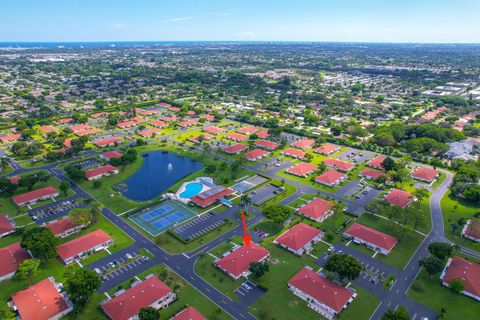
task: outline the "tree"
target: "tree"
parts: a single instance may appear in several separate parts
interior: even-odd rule
[[[251,204],[251,199],[249,195],[247,194],[245,194],[241,196],[240,201],[240,206],[242,211],[247,212],[248,212],[248,208]]]
[[[70,185],[68,181],[64,180],[62,180],[59,186],[59,188],[62,192],[65,195],[63,196],[67,196]]]
[[[90,224],[91,220],[91,214],[88,210],[81,208],[77,209],[73,209],[70,213],[69,216],[73,224],[73,225],[77,226],[86,225]]]
[[[442,271],[443,269],[443,261],[434,256],[430,256],[426,258],[419,261],[419,265],[425,268],[425,269],[430,276],[432,276]]]
[[[40,260],[36,259],[26,259],[20,263],[15,275],[16,278],[22,280],[29,278],[30,284],[33,284],[33,277],[37,272],[40,264]]]
[[[395,310],[388,309],[386,313],[382,316],[381,320],[408,320],[412,319],[408,316],[408,310],[404,307],[402,307]]]
[[[266,262],[254,262],[250,264],[249,270],[254,278],[257,279],[261,278],[265,273],[269,271],[269,264]]]
[[[64,169],[67,176],[69,178],[72,180],[76,181],[80,180],[84,178],[84,173],[81,169],[81,167],[77,164],[73,164],[66,166]]]
[[[383,166],[385,171],[387,172],[388,171],[395,170],[397,168],[397,164],[395,162],[391,157],[386,157],[382,163]]]
[[[102,184],[101,181],[97,180],[94,180],[92,184],[93,188],[97,189],[101,187]]]
[[[449,286],[450,290],[455,293],[460,293],[464,291],[465,284],[464,283],[461,279],[454,279],[450,281]]]
[[[270,219],[279,224],[283,224],[287,219],[289,216],[294,214],[294,210],[291,208],[281,204],[275,204],[267,207],[262,211],[263,215],[269,219]]]
[[[431,243],[428,247],[429,252],[436,257],[441,260],[444,260],[452,255],[453,251],[453,247],[450,244],[446,243],[439,242],[435,243]]]
[[[73,303],[75,308],[77,312],[81,310],[88,302],[90,298],[96,289],[98,289],[101,284],[101,280],[96,272],[87,268],[83,268],[75,270],[72,269],[67,272],[65,276],[65,289]]]
[[[339,276],[340,280],[346,279],[353,280],[357,279],[360,275],[364,268],[362,264],[358,260],[351,256],[346,254],[334,254],[330,256],[325,265],[325,269],[335,273]]]
[[[48,229],[38,227],[25,231],[22,235],[21,246],[31,252],[33,256],[42,260],[47,260],[52,258],[57,255],[56,250],[57,239],[53,233]]]
[[[152,307],[143,307],[145,308],[141,308],[138,314],[138,316],[140,320],[156,320],[160,319],[160,311]]]

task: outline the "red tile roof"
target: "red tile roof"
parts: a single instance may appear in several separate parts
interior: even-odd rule
[[[183,127],[187,127],[195,125],[199,124],[198,123],[198,121],[190,119],[184,121],[182,121],[177,124]]]
[[[0,214],[0,235],[7,233],[9,233],[15,229],[14,225],[11,222],[6,215],[2,214]]]
[[[158,127],[164,127],[168,125],[163,121],[159,120],[155,120],[149,123],[152,125]]]
[[[154,109],[150,110],[145,110],[140,112],[140,114],[145,115],[151,115],[159,113],[161,111]]]
[[[367,165],[376,168],[381,169],[385,168],[383,166],[383,162],[386,158],[387,157],[380,156],[376,156],[367,162]]]
[[[138,123],[135,121],[126,121],[124,122],[119,123],[118,122],[117,127],[121,128],[125,128],[137,125]]]
[[[306,224],[302,222],[294,226],[284,233],[275,239],[275,242],[279,243],[295,251],[296,251],[302,248],[310,242],[316,237],[323,232],[319,230]]]
[[[91,126],[87,124],[80,124],[82,125],[78,125],[70,126],[69,129],[71,130],[75,133],[80,131],[92,129],[92,126]]]
[[[21,134],[10,134],[12,135],[7,135],[0,137],[0,141],[5,142],[15,141],[21,138]]]
[[[72,138],[66,138],[64,141],[64,146],[68,148],[72,147],[71,146],[71,141],[74,139]]]
[[[381,176],[385,176],[385,174],[379,171],[378,171],[371,169],[364,169],[358,174],[367,177],[369,177],[374,180]]]
[[[12,176],[7,179],[13,184],[18,184],[20,179],[22,178],[19,176]]]
[[[315,140],[311,139],[302,139],[293,143],[292,146],[297,148],[304,149],[309,148],[315,144]]]
[[[47,125],[43,126],[39,126],[39,130],[45,133],[52,132],[56,130],[56,128],[50,125]]]
[[[314,152],[322,154],[329,154],[337,151],[340,148],[332,144],[326,143],[321,146],[313,150]]]
[[[65,217],[65,218],[55,221],[49,223],[44,227],[50,230],[56,235],[60,234],[75,227],[70,217]]]
[[[18,242],[5,247],[0,248],[0,278],[16,271],[21,262],[25,260],[31,258],[27,250],[21,247],[20,242]]]
[[[464,291],[480,297],[480,264],[472,262],[458,256],[454,256],[450,261],[450,265],[448,266],[446,271],[442,280],[447,283],[449,283],[455,279],[459,279],[464,282]]]
[[[336,284],[324,277],[307,268],[303,268],[292,278],[288,282],[288,284],[309,295],[337,312],[340,312],[352,297],[353,293],[347,289],[341,286]]]
[[[385,198],[388,203],[404,208],[410,204],[412,202],[413,198],[412,194],[408,192],[398,189],[392,189],[387,195]]]
[[[328,201],[321,198],[315,198],[314,200],[302,207],[296,210],[300,213],[315,220],[319,220],[325,216],[328,212],[332,206],[332,205],[333,204]]]
[[[114,137],[106,139],[105,139],[94,142],[95,145],[99,147],[103,147],[108,146],[112,144],[118,143],[122,141],[122,139],[118,137]]]
[[[468,225],[465,230],[464,235],[469,236],[473,238],[480,239],[480,220],[476,219],[472,219],[467,221]],[[0,232],[1,234],[1,230]]]
[[[83,136],[96,133],[99,132],[100,132],[100,130],[95,128],[91,128],[93,129],[89,129],[80,131],[78,131],[74,134],[78,136]]]
[[[63,119],[59,119],[52,121],[55,123],[61,124],[62,123],[69,123],[74,121],[74,119],[72,118],[61,118]]]
[[[98,118],[109,114],[108,112],[98,112],[100,113],[95,113],[90,115],[90,117],[94,118]]]
[[[97,168],[87,170],[86,172],[85,170],[85,178],[88,179],[95,177],[112,172],[116,171],[119,169],[118,168],[112,165],[108,164],[107,165]]]
[[[305,176],[310,174],[316,170],[317,170],[317,166],[309,163],[302,162],[292,167],[287,169],[286,171],[289,173],[300,176]]]
[[[211,189],[201,193],[189,199],[191,200],[191,201],[200,206],[204,208],[212,204],[216,201],[221,198],[229,195],[233,193],[234,192],[231,188],[226,188],[219,191],[208,196],[205,196]]]
[[[262,147],[269,150],[273,150],[279,147],[280,145],[277,143],[271,141],[265,140],[259,140],[255,142],[255,145],[259,147]]]
[[[123,156],[123,154],[117,151],[108,151],[103,153],[102,152],[102,156],[107,159],[118,158],[124,157]]]
[[[251,160],[257,159],[259,157],[263,157],[269,154],[270,153],[266,151],[261,149],[255,149],[251,151],[250,151],[245,154],[245,157]]]
[[[167,107],[167,108],[171,107],[171,104],[163,102],[159,103],[158,102],[158,106],[163,107]]]
[[[209,140],[213,139],[213,135],[205,133],[203,134],[201,134],[194,136],[189,137],[188,140],[192,142],[196,143],[198,142],[198,138],[202,135],[204,140]]]
[[[155,276],[151,276],[151,277],[132,287],[121,294],[102,304],[101,306],[105,313],[113,320],[127,320],[134,316],[143,308],[149,306],[172,292],[171,288],[170,288]]]
[[[248,137],[244,135],[236,133],[232,133],[225,136],[225,137],[232,140],[239,141],[244,141],[248,140]]]
[[[337,183],[337,181],[346,177],[346,174],[333,170],[328,170],[315,178],[315,181],[329,185]]]
[[[156,134],[161,132],[161,130],[157,128],[153,128],[149,129],[146,129],[139,132],[138,134],[144,137],[147,137],[153,135],[151,134]]]
[[[57,252],[60,257],[64,261],[72,257],[74,257],[83,252],[91,249],[108,241],[112,240],[110,236],[100,229],[98,229],[89,233],[67,242],[57,246]]]
[[[348,171],[354,168],[355,165],[351,163],[342,161],[336,159],[330,158],[328,158],[323,161],[323,162],[326,166],[330,167],[335,168],[341,171]]]
[[[190,306],[183,310],[172,318],[169,320],[208,320],[200,314],[197,310]]]
[[[395,246],[398,241],[398,239],[394,237],[384,233],[368,227],[358,223],[354,223],[344,232],[356,238],[358,238],[366,242],[373,244],[378,247],[390,251]]]
[[[287,148],[282,151],[283,154],[297,158],[302,159],[308,154],[306,152],[291,148]]]
[[[204,131],[214,134],[219,134],[225,131],[224,130],[224,129],[214,126],[211,126],[203,128]]]
[[[256,132],[256,135],[260,138],[266,138],[270,135],[268,131],[268,129],[263,130],[258,132]]]
[[[412,174],[412,178],[413,177],[417,179],[430,182],[434,180],[437,177],[438,173],[437,171],[432,168],[431,168],[423,166],[422,167],[418,167]]]
[[[47,187],[32,191],[12,197],[12,201],[17,205],[20,205],[27,202],[39,199],[43,197],[44,197],[58,193],[58,192],[55,187],[51,186],[47,186]]]
[[[22,320],[46,320],[50,319],[69,308],[66,302],[56,289],[52,281],[48,278],[12,295],[12,300],[18,310]]]
[[[205,119],[209,121],[213,121],[215,118],[215,116],[207,114],[204,114],[199,117]]]
[[[244,127],[237,130],[237,132],[244,134],[245,134],[249,135],[259,131],[260,129],[259,127],[253,126],[246,126],[248,127]]]
[[[166,122],[172,122],[177,120],[177,117],[174,115],[170,117],[166,116],[159,119],[163,121]]]
[[[217,266],[238,278],[243,273],[249,269],[251,263],[258,262],[262,260],[269,255],[269,251],[253,242],[251,242],[249,246],[243,245],[227,255],[215,262]]]
[[[244,151],[246,149],[248,149],[248,145],[242,144],[238,143],[240,144],[236,144],[228,146],[223,149],[224,152],[231,153],[236,153]]]

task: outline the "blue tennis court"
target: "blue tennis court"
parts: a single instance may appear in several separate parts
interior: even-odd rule
[[[152,211],[145,213],[141,215],[144,220],[146,221],[150,221],[159,216],[165,213],[173,210],[173,208],[171,206],[167,205],[153,209],[152,210]]]
[[[135,223],[153,236],[156,236],[173,227],[196,215],[196,213],[182,204],[171,200],[167,200],[159,204],[154,207],[145,209],[130,216],[129,218]]]

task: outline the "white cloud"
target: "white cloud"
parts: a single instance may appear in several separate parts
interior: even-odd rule
[[[186,21],[192,20],[194,18],[191,16],[186,16],[184,17],[178,17],[170,19],[164,20],[161,22],[166,23],[174,23]]]
[[[213,15],[217,16],[226,17],[235,15],[233,14],[235,13],[227,12],[218,12],[220,13],[216,13]]]

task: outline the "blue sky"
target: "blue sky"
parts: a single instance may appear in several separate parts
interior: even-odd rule
[[[326,41],[407,42],[459,42],[480,43],[480,0],[195,0],[8,0],[0,0],[0,41],[118,41],[221,40]]]

